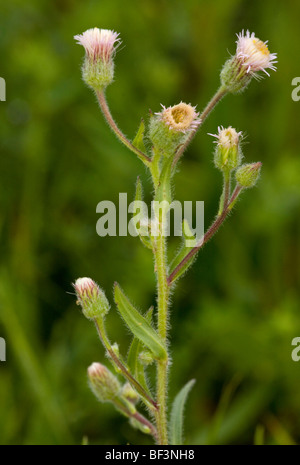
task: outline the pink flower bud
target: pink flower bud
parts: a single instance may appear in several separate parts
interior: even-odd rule
[[[73,284],[75,290],[79,305],[81,305],[83,313],[88,319],[92,319],[104,317],[109,310],[109,304],[106,297],[104,293],[96,283],[90,278],[85,277],[77,279],[74,285]]]
[[[117,378],[103,365],[99,363],[95,362],[88,368],[88,376],[91,389],[97,398],[102,402],[108,402],[113,401],[117,397],[121,390],[121,386]]]

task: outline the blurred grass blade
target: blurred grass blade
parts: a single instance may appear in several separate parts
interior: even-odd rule
[[[115,282],[114,293],[114,299],[119,311],[125,322],[134,335],[151,351],[156,359],[164,360],[168,357],[164,345],[156,332],[143,316],[137,311],[123,292],[118,284]]]
[[[268,414],[266,418],[266,425],[277,445],[297,445],[296,441],[293,438],[282,423],[273,415],[272,414]]]
[[[218,405],[212,421],[210,426],[206,444],[212,445],[216,443],[220,428],[224,420],[226,414],[228,410],[230,403],[237,388],[240,383],[241,379],[239,375],[235,375],[232,379],[224,388]]]
[[[194,378],[185,385],[177,395],[174,400],[171,413],[170,426],[170,445],[182,445],[183,439],[183,424],[184,408],[187,397],[191,389],[195,383]]]
[[[263,425],[258,425],[255,430],[254,441],[254,445],[264,445],[264,441],[265,429]]]

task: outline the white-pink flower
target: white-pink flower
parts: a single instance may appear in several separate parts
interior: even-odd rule
[[[119,37],[119,33],[107,29],[91,28],[81,34],[73,36],[76,41],[77,39],[77,43],[83,46],[89,59],[96,61],[100,59],[106,62],[110,61],[114,54],[121,41]]]
[[[216,143],[220,146],[224,147],[225,149],[229,149],[233,147],[238,145],[241,137],[242,135],[242,131],[238,132],[233,128],[230,125],[227,129],[222,126],[218,126],[218,134],[208,134],[218,139],[214,142]]]
[[[246,68],[246,72],[253,74],[259,71],[264,71],[269,77],[269,73],[265,70],[267,69],[276,70],[276,66],[273,65],[277,62],[277,53],[270,53],[267,44],[268,41],[264,42],[255,37],[255,33],[250,33],[248,29],[244,34],[244,30],[239,34],[237,35],[238,39],[236,42],[237,44],[236,57],[241,61],[242,65]]]

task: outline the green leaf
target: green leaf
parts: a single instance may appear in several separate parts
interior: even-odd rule
[[[144,153],[146,152],[146,149],[144,144],[144,140],[145,124],[143,119],[142,119],[137,133],[132,143],[135,147]]]
[[[119,285],[115,282],[114,293],[114,299],[119,311],[125,322],[134,335],[151,351],[156,359],[163,360],[167,360],[167,354],[165,346],[156,332],[143,316],[138,312],[125,295]]]
[[[182,245],[174,259],[172,261],[169,268],[171,274],[188,253],[193,249],[196,244],[190,246],[188,241],[195,240],[194,236],[190,228],[188,221],[184,218],[183,225],[183,233],[182,238],[183,240]],[[190,258],[176,275],[174,281],[183,275],[188,269],[192,265],[196,258],[196,254]]]
[[[137,380],[143,387],[147,393],[151,396],[150,391],[148,387],[145,375],[145,367],[139,359],[139,354],[143,349],[143,345],[138,338],[134,336],[128,352],[127,364],[130,372]],[[145,318],[149,324],[151,324],[153,311],[153,307],[150,307],[145,316]]]
[[[177,395],[174,400],[172,407],[170,423],[170,445],[182,445],[183,427],[183,420],[184,408],[187,397],[189,393],[195,382],[193,378],[185,385]]]

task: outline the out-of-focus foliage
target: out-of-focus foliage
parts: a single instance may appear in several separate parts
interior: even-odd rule
[[[149,199],[151,187],[142,163],[118,143],[104,122],[92,93],[81,81],[80,69],[84,49],[74,44],[73,35],[95,26],[120,31],[124,46],[117,53],[115,81],[107,91],[112,111],[125,133],[133,138],[142,116],[147,118],[148,110],[159,111],[160,104],[173,105],[182,100],[202,108],[217,88],[222,64],[235,49],[235,33],[248,28],[263,40],[269,39],[270,50],[278,53],[278,71],[260,82],[253,82],[244,94],[225,98],[206,122],[184,158],[176,178],[175,192],[178,200],[204,200],[206,228],[215,215],[222,179],[212,163],[213,140],[206,132],[215,133],[218,125],[230,125],[246,132],[245,162],[263,161],[262,175],[257,187],[245,193],[234,212],[215,238],[201,252],[195,265],[178,284],[173,296],[172,316],[170,321],[173,359],[170,387],[171,400],[190,378],[197,379],[187,405],[185,431],[187,443],[263,443],[288,444],[300,441],[300,364],[291,360],[291,340],[300,334],[299,282],[300,266],[300,175],[299,124],[300,104],[291,100],[291,79],[300,74],[297,58],[300,54],[299,29],[300,5],[290,0],[284,2],[232,0],[208,2],[201,0],[122,1],[14,0],[2,4],[0,24],[1,75],[7,82],[7,102],[0,102],[0,335],[7,341],[7,363],[0,363],[0,444],[51,444],[80,443],[85,435],[91,443],[105,444],[150,443],[148,437],[134,431],[110,406],[97,404],[87,385],[86,367],[94,361],[104,361],[104,353],[93,327],[80,313],[72,293],[71,283],[79,276],[89,276],[99,282],[112,301],[112,283],[117,280],[143,312],[154,302],[155,285],[151,253],[132,237],[98,237],[96,233],[96,204],[103,199],[118,202],[118,193],[127,192],[131,202],[137,176],[141,175]],[[129,343],[128,332],[113,307],[106,321],[111,339],[119,342],[121,352],[125,355]],[[177,242],[172,240],[171,251],[177,248]]]

